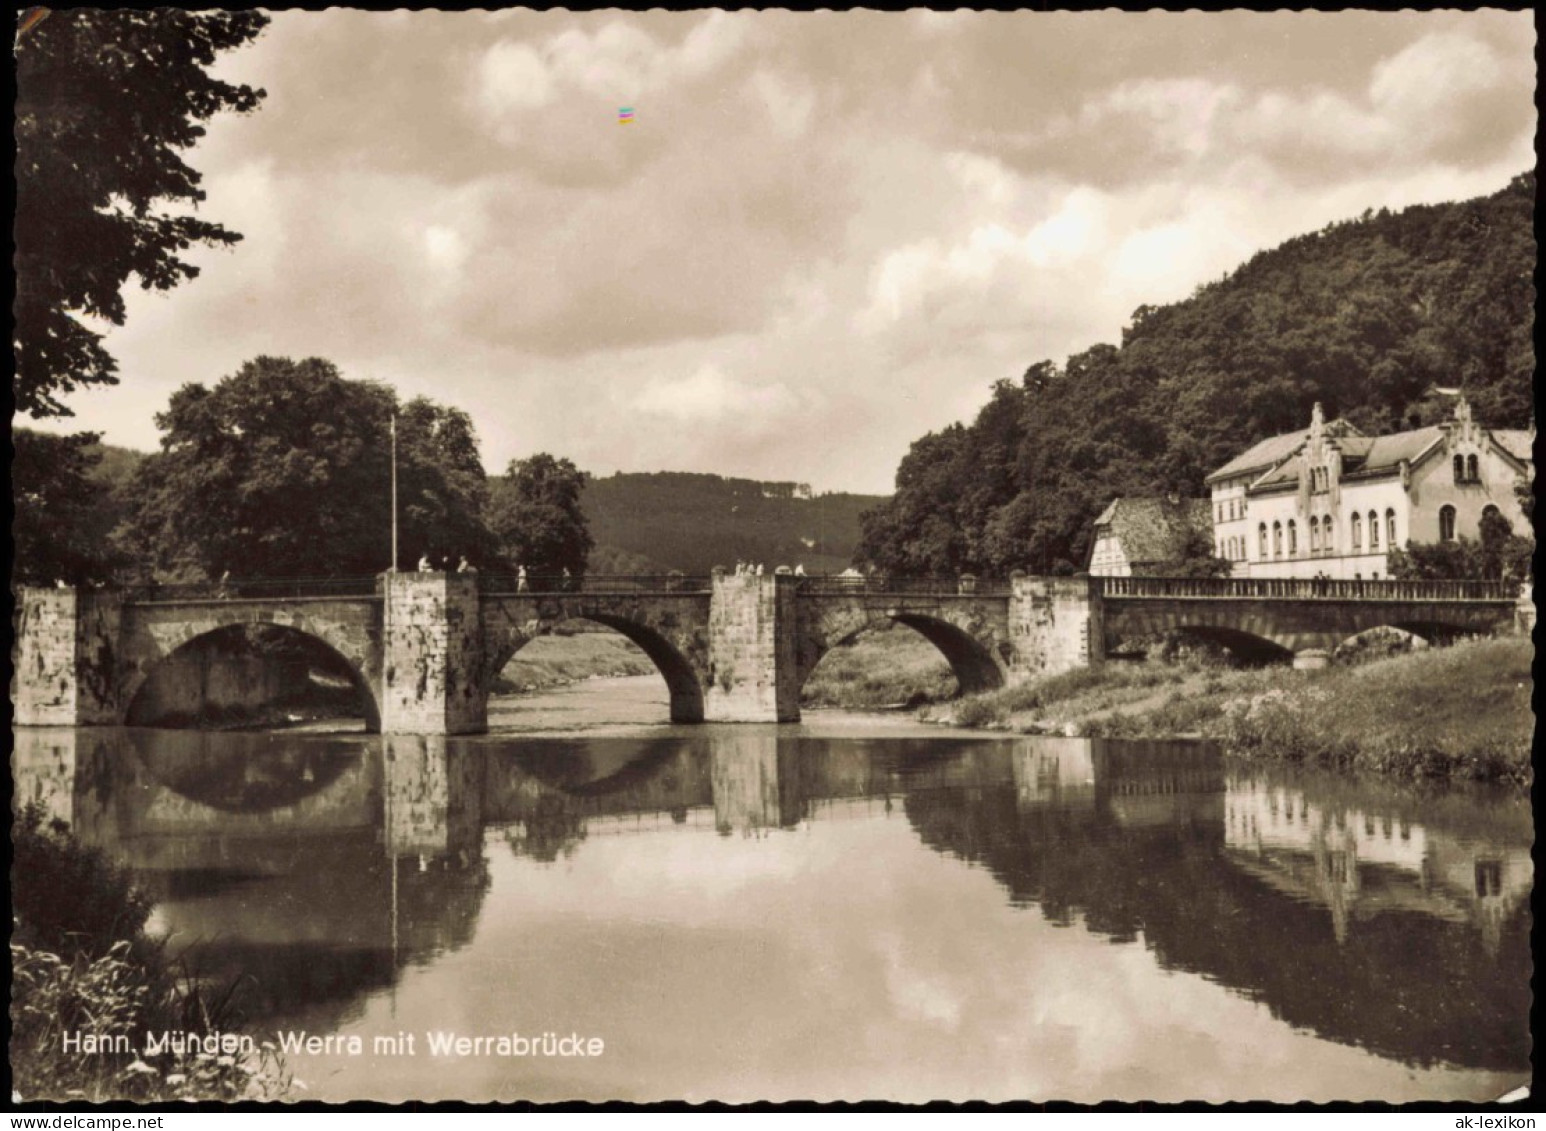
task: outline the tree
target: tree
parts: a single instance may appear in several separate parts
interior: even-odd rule
[[[17,46],[15,267],[14,390],[17,410],[36,417],[72,415],[56,397],[77,387],[117,383],[116,363],[79,313],[121,326],[126,315],[120,289],[134,275],[144,289],[167,290],[198,275],[198,268],[180,256],[194,244],[229,245],[240,235],[165,205],[202,202],[201,176],[179,156],[205,134],[203,123],[221,111],[251,112],[266,92],[219,81],[206,72],[218,54],[249,42],[269,21],[255,11],[103,10],[80,8],[51,11]]]
[[[397,411],[400,538],[398,568],[408,568],[424,554],[437,564],[464,555],[476,566],[491,561],[494,538],[482,521],[486,491],[473,425],[465,413],[418,398],[399,409],[396,394],[382,384],[345,379],[329,361],[259,357],[210,389],[195,383],[178,390],[156,424],[165,432],[161,451],[143,461],[135,475],[136,507],[123,538],[144,549],[159,576],[300,577],[366,575],[385,569],[390,562],[390,435],[392,415]]]
[[[583,577],[593,542],[579,501],[588,477],[570,461],[541,452],[525,460],[511,461],[505,479],[493,486],[487,520],[498,539],[503,557],[514,566],[522,567],[535,574],[557,574],[567,569],[572,576]]]
[[[104,489],[92,479],[92,471],[101,458],[93,449],[98,438],[94,432],[60,436],[19,429],[13,431],[14,456],[11,469],[14,512],[12,535],[14,541],[13,584],[48,585],[59,580],[74,584],[108,581],[118,563],[103,542],[93,520]]]
[[[1387,561],[1388,576],[1397,579],[1439,580],[1495,580],[1521,582],[1533,575],[1534,539],[1511,534],[1505,520],[1502,529],[1483,527],[1481,540],[1477,541],[1461,538],[1454,541],[1415,545],[1389,551]]]

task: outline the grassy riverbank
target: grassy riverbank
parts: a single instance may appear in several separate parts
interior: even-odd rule
[[[814,707],[840,707],[850,709],[878,709],[943,701],[954,695],[958,685],[941,653],[921,635],[908,628],[897,626],[889,629],[867,632],[848,644],[835,647],[824,656],[802,688],[801,704]]]
[[[153,905],[99,850],[82,846],[61,822],[48,822],[37,807],[28,807],[13,826],[10,1042],[13,1096],[23,1101],[150,1102],[177,1100],[278,1100],[292,1097],[294,1084],[276,1050],[255,1043],[244,1053],[235,1038],[240,1026],[231,988],[213,993],[143,930]],[[172,1048],[152,1036],[178,1033],[194,1039],[215,1037],[214,1049]],[[225,1047],[220,1034],[233,1035]]]
[[[620,634],[608,632],[584,632],[571,635],[547,635],[533,640],[520,650],[495,681],[494,694],[505,694],[544,690],[592,678],[608,678],[657,674],[657,668],[644,652]]]
[[[1473,641],[1314,672],[1302,672],[1283,667],[1239,670],[1188,663],[1106,664],[924,710],[926,718],[955,725],[1093,737],[1175,737],[1192,735],[1218,739],[1235,755],[1406,777],[1493,780],[1524,787],[1531,781],[1530,752],[1535,718],[1531,709],[1533,647],[1526,638]]]

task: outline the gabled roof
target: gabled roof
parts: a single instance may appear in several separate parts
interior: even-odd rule
[[[1374,471],[1398,467],[1403,460],[1414,462],[1444,436],[1444,429],[1438,426],[1430,426],[1409,431],[1394,433],[1374,438],[1367,453],[1358,466],[1344,468],[1350,471]]]
[[[1160,497],[1118,497],[1096,518],[1097,533],[1108,533],[1120,540],[1124,555],[1130,563],[1148,563],[1179,560],[1183,556],[1187,535],[1195,531],[1203,533],[1212,542],[1212,505],[1208,499],[1180,499],[1173,501]]]
[[[1306,429],[1271,437],[1260,441],[1205,478],[1205,482],[1210,483],[1223,479],[1235,477],[1255,470],[1271,468],[1295,454],[1306,441],[1308,434]]]
[[[1308,428],[1278,435],[1260,441],[1205,478],[1206,484],[1256,471],[1265,471],[1276,467],[1297,453],[1310,436]],[[1345,443],[1370,442],[1351,423],[1337,419],[1325,425],[1325,435],[1338,439],[1339,445]]]
[[[1492,437],[1499,447],[1520,462],[1533,463],[1533,446],[1534,434],[1532,430],[1512,429],[1498,429],[1491,432]]]
[[[1372,475],[1396,470],[1403,460],[1414,463],[1442,439],[1445,430],[1439,426],[1428,427],[1375,437],[1354,436],[1340,437],[1334,441],[1342,456],[1342,472],[1345,477],[1366,474]],[[1287,459],[1250,485],[1250,490],[1277,487],[1298,481],[1299,465]]]

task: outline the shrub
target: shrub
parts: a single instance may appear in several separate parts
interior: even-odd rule
[[[133,885],[131,875],[96,849],[82,846],[63,821],[47,820],[43,809],[31,804],[18,816],[13,829],[12,909],[13,915],[10,1061],[14,1093],[26,1098],[120,1101],[274,1099],[288,1095],[293,1085],[276,1050],[269,1046],[250,1056],[216,1055],[196,1051],[147,1053],[146,1033],[177,1030],[194,1035],[236,1031],[241,1023],[233,1008],[233,986],[212,1000],[183,963],[168,962],[163,946],[143,933],[153,902]],[[72,1032],[125,1040],[130,1051],[87,1055],[63,1049],[63,1035]]]
[[[150,913],[153,902],[134,887],[127,871],[109,861],[99,849],[83,847],[64,822],[55,819],[46,823],[43,809],[35,804],[25,807],[13,829],[12,899],[13,915],[19,922],[23,940],[44,950],[71,956],[81,951],[93,956],[106,954],[115,943],[136,941]]]

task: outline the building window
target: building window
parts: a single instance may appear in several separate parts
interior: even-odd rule
[[[1333,553],[1335,545],[1334,526],[1331,516],[1327,515],[1322,520],[1323,551],[1327,554]]]
[[[1297,529],[1295,521],[1291,519],[1287,523],[1288,553],[1291,557],[1297,555]]]
[[[1362,541],[1362,524],[1361,517],[1355,512],[1350,518],[1350,544],[1352,551],[1356,552],[1361,549]]]
[[[1371,551],[1379,548],[1380,541],[1378,517],[1377,512],[1371,510],[1368,515],[1369,547]]]
[[[1480,482],[1478,458],[1474,453],[1467,457],[1466,464],[1468,481],[1475,483]]]
[[[1455,531],[1456,511],[1453,506],[1445,505],[1439,510],[1439,534],[1441,542],[1450,542],[1455,540]]]
[[[1397,547],[1398,540],[1397,539],[1396,516],[1394,509],[1388,509],[1386,513],[1387,546],[1393,549]]]
[[[1259,558],[1264,561],[1268,559],[1268,532],[1265,522],[1259,525]]]
[[[1457,484],[1465,482],[1465,462],[1463,456],[1456,454],[1453,458],[1452,463],[1454,480]]]
[[[1273,547],[1274,557],[1281,558],[1283,553],[1283,544],[1281,523],[1274,522],[1273,527]]]

